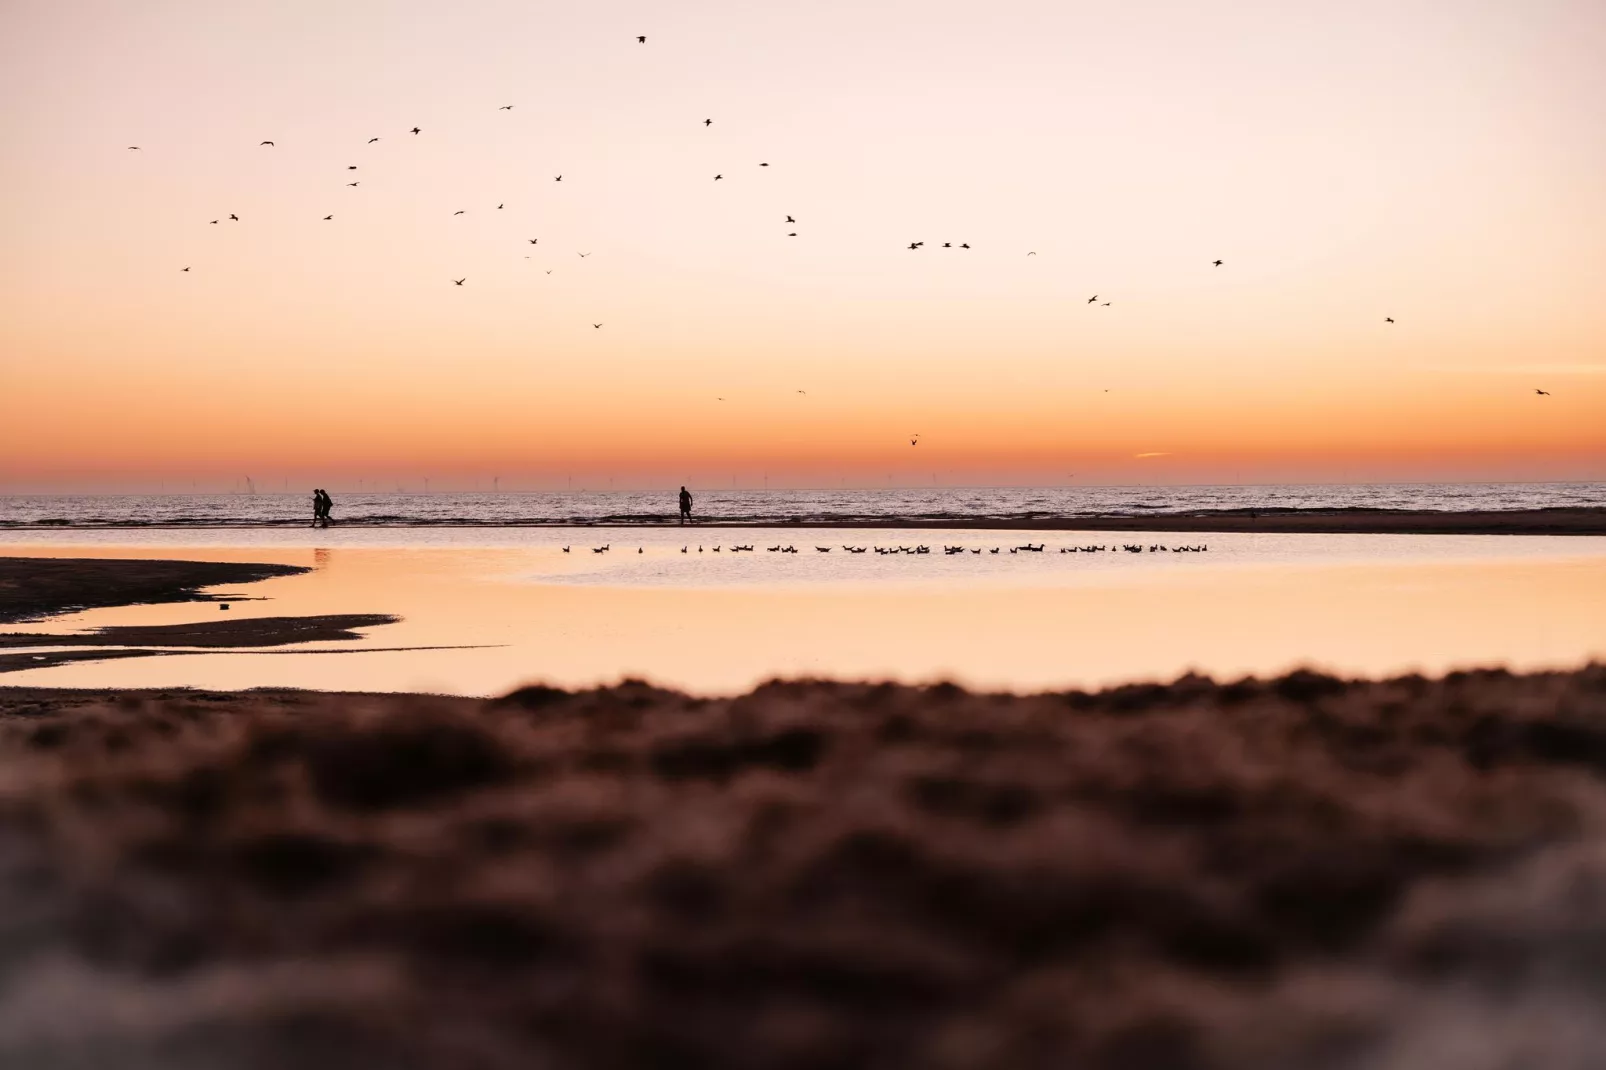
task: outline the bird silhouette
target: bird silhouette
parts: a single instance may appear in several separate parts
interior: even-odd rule
[[[1102,302],[1100,307],[1110,307],[1111,302]]]
[[[637,36],[636,40],[640,43],[645,43],[647,39],[645,35],[641,36]]]
[[[911,250],[916,250],[923,246],[925,242],[913,242],[907,247]]]
[[[1549,392],[1541,389],[1535,388],[1535,395],[1549,396]],[[188,270],[187,268],[184,270]]]
[[[353,170],[358,169],[356,165],[348,165],[347,169],[349,170]]]
[[[265,140],[259,143],[259,147],[262,146],[273,146],[276,144],[272,141],[268,140]]]
[[[801,395],[806,395],[807,391],[805,390],[799,389],[795,392]]]
[[[564,177],[560,174],[555,177],[554,181],[561,182]]]
[[[346,184],[349,187],[356,187],[360,184],[358,181],[354,181]]]
[[[332,214],[321,218],[326,221],[332,220]]]
[[[180,270],[183,272],[189,272],[191,269],[187,266],[183,268]]]
[[[528,243],[533,245],[538,243],[538,239],[527,239]]]
[[[1087,300],[1087,304],[1092,304],[1098,301],[1098,295],[1095,294]]]
[[[797,236],[797,232],[789,232],[788,236]]]
[[[603,324],[599,323],[593,323],[592,325],[594,329],[600,329]]]
[[[971,247],[966,243],[962,243],[959,248],[968,250]]]
[[[551,269],[548,269],[544,272],[549,275],[553,273]]]
[[[910,441],[912,446],[916,446],[918,442],[920,435],[917,433],[912,435]]]
[[[1213,266],[1217,267],[1222,266],[1224,262],[1219,259],[1212,261]]]
[[[1032,251],[1025,254],[1028,256],[1034,256],[1038,254],[1034,251]]]
[[[232,213],[227,217],[233,221],[239,221],[239,217]]]
[[[717,174],[713,177],[715,181],[722,180],[723,176],[722,174]]]
[[[504,203],[500,203],[496,206],[497,210],[500,210],[504,208]]]
[[[414,135],[421,133],[420,128],[416,127],[411,128],[409,132]]]
[[[369,139],[367,143],[370,144],[374,143],[382,139],[379,137],[374,137]]]
[[[219,220],[213,219],[215,220],[210,221],[210,225],[215,225],[219,223]]]
[[[132,146],[127,146],[127,149],[136,151],[140,150],[140,146],[130,145]]]
[[[758,165],[761,167],[767,167],[770,165],[766,162],[762,162]]]
[[[587,253],[577,253],[578,257],[584,258],[588,257],[593,254]]]
[[[466,280],[466,276],[464,279],[459,279],[453,280],[454,284],[458,286],[462,286]]]
[[[512,105],[508,105],[504,106],[500,106],[497,110],[512,110],[514,106]]]
[[[459,215],[465,214],[465,210],[459,210],[453,213],[454,216]]]
[[[1391,324],[1395,323],[1395,320],[1391,317],[1386,317],[1384,322]]]
[[[706,128],[711,126],[712,120],[710,119],[705,119],[703,124]]]
[[[944,242],[941,247],[944,248],[952,248],[952,243],[948,242]]]

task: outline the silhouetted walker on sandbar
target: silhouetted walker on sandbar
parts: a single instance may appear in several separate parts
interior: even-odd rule
[[[314,490],[313,500],[314,514],[313,526],[328,527],[331,521],[330,512],[332,508],[332,500],[328,493],[321,487]]]
[[[679,491],[679,502],[680,524],[691,522],[692,514],[693,497],[684,485]]]

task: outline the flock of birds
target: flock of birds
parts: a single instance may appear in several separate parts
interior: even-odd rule
[[[1206,544],[1170,546],[1162,544],[1090,544],[1057,548],[1060,554],[1114,552],[1141,553],[1147,552],[1200,553],[1209,551]],[[932,553],[932,548],[924,544],[885,546],[844,544],[839,548],[849,554],[862,554],[870,552],[885,556],[906,555],[927,555]],[[987,553],[997,555],[1007,549],[1009,554],[1046,552],[1046,543],[1028,543],[1019,546],[983,548],[945,545],[941,548],[946,556]],[[765,548],[770,553],[796,554],[800,552],[794,545],[778,545]],[[737,544],[724,549],[732,553],[755,552],[755,546]],[[593,554],[604,554],[611,551],[611,543],[589,548]],[[813,549],[818,553],[830,553],[837,548],[817,545]],[[683,554],[691,553],[690,545],[686,543],[679,551]],[[722,553],[722,545],[711,546],[712,553]],[[571,553],[572,545],[561,546],[562,553]],[[695,552],[704,554],[705,546],[698,545]],[[644,554],[644,547],[637,547],[637,555]]]
[[[1107,308],[1112,306],[1112,301],[1100,299],[1100,294],[1095,294],[1086,299],[1086,304]],[[969,242],[956,243],[945,241],[939,247],[943,249],[971,250]],[[923,240],[913,240],[906,247],[912,251],[919,251],[928,244]],[[275,140],[263,139],[258,147],[276,148]],[[467,280],[467,276],[450,280],[455,287],[463,287]],[[408,134],[415,137],[422,133],[422,129],[415,125],[407,130]],[[1212,267],[1220,269],[1226,262],[1218,258],[1208,262]],[[785,214],[784,224],[795,225],[797,221],[792,214]],[[499,105],[496,110],[512,112],[516,104]],[[705,118],[700,125],[706,130],[714,124],[713,118]],[[379,135],[368,138],[366,144],[371,145],[383,139]],[[636,35],[636,44],[647,44],[646,35]],[[350,188],[360,187],[360,179],[345,183]],[[239,222],[238,214],[231,213],[226,217],[228,221]],[[1548,391],[1536,388],[1534,394],[1541,396],[1550,396]],[[911,447],[918,445],[919,435],[913,435],[910,440]],[[1386,316],[1383,323],[1392,325],[1397,321],[1391,316]],[[713,175],[713,181],[722,181],[725,175],[721,172]],[[334,221],[333,213],[322,216],[322,221]],[[347,164],[347,172],[359,170],[358,165]],[[460,209],[453,212],[453,217],[464,215],[467,210]],[[526,238],[530,245],[538,244],[539,238]],[[563,182],[563,173],[554,176],[554,182]],[[128,150],[139,151],[142,147],[129,144]],[[600,330],[604,324],[592,322],[593,329]],[[798,231],[787,231],[788,237],[798,237]],[[220,224],[221,218],[208,221],[212,225]],[[768,161],[757,164],[762,168],[769,168]],[[1034,250],[1024,254],[1029,257],[1038,255]],[[592,254],[581,252],[579,256],[584,259]],[[186,273],[191,271],[190,265],[180,269]],[[496,209],[503,209],[506,203],[498,203]],[[721,396],[718,401],[726,400]]]

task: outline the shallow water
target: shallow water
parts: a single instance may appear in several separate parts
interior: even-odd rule
[[[776,674],[957,681],[974,687],[1024,689],[1088,686],[1201,671],[1220,677],[1280,672],[1300,664],[1366,675],[1498,664],[1519,668],[1564,667],[1606,657],[1606,538],[1579,537],[1092,533],[1032,533],[1045,552],[1008,552],[1029,541],[1021,532],[810,531],[701,533],[702,545],[676,530],[302,530],[205,531],[13,533],[0,553],[269,561],[310,566],[314,572],[249,585],[231,616],[392,612],[403,621],[369,631],[362,641],[263,651],[199,653],[62,666],[5,674],[0,684],[85,687],[190,686],[218,689],[266,686],[491,694],[533,681],[576,687],[633,676],[701,692],[735,692]],[[57,633],[107,625],[181,623],[218,618],[215,605],[181,604],[92,610],[26,628]],[[931,554],[846,554],[842,545],[894,547],[926,544]],[[1058,551],[1091,544],[1115,548],[1096,553]],[[1199,553],[1149,547],[1209,546]],[[753,553],[732,554],[735,543],[755,545]]]

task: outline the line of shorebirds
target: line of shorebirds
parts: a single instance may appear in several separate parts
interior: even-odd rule
[[[1060,547],[1058,552],[1062,554],[1074,553],[1123,552],[1133,553],[1154,552],[1196,553],[1209,551],[1205,544],[1176,546],[1128,544],[1096,545]],[[839,548],[850,554],[874,553],[884,555],[910,554],[921,555],[933,553],[931,547],[925,545],[884,547],[880,546],[852,546],[844,544]],[[950,556],[968,553],[979,555],[983,553],[1000,554],[1005,547],[983,548],[943,545],[943,554]],[[1046,543],[1029,544],[1006,548],[1011,555],[1024,552],[1045,553]],[[767,552],[790,553],[794,554],[800,552],[794,545],[766,547]],[[727,548],[731,553],[756,552],[754,545],[735,545]],[[611,543],[589,548],[595,555],[611,552]],[[814,546],[817,553],[831,553],[834,547]],[[710,548],[713,553],[723,552],[720,544]],[[680,552],[686,554],[691,552],[689,544],[682,547]],[[562,546],[562,553],[571,553],[572,546]],[[703,553],[706,549],[700,544],[696,552]],[[638,554],[644,553],[644,548],[638,547]]]

